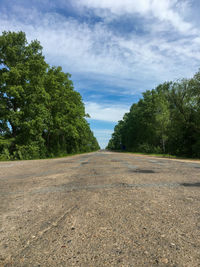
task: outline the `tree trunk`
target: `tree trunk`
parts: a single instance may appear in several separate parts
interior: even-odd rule
[[[164,138],[162,138],[162,142],[163,152],[165,155],[165,142]]]

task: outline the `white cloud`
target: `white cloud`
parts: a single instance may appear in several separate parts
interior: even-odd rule
[[[93,102],[86,102],[85,105],[86,113],[89,113],[91,119],[104,121],[117,122],[123,118],[124,113],[128,112],[130,108],[131,107],[126,107],[118,105],[110,105],[100,104]]]

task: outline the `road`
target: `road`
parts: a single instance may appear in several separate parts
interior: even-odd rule
[[[200,266],[200,161],[171,160],[125,153],[118,153],[101,151],[97,152],[56,159],[8,162],[0,162],[0,266],[70,266],[92,267],[97,266],[181,266],[195,267]]]

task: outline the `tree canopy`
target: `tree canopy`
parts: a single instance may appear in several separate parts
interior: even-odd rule
[[[116,150],[126,149],[127,151],[153,153],[165,153],[189,157],[200,157],[200,72],[197,72],[192,79],[184,79],[174,82],[166,82],[157,86],[154,90],[149,90],[143,93],[143,98],[132,105],[129,112],[124,115],[123,120],[119,121],[115,128],[111,138],[108,144],[107,149]]]
[[[70,153],[87,152],[99,149],[98,143],[92,132],[86,119],[85,109],[81,96],[74,88],[69,73],[64,73],[61,67],[51,67],[45,61],[40,43],[36,40],[28,44],[25,33],[21,32],[3,32],[0,38],[0,147],[1,159],[25,159],[49,157],[64,155]]]

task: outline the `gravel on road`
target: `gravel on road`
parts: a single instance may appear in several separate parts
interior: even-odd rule
[[[101,266],[148,266],[196,267],[200,266],[200,161],[174,160],[123,153],[117,153],[105,151],[97,152],[56,159],[6,162],[0,162],[0,266],[25,266],[70,266],[92,267]]]

